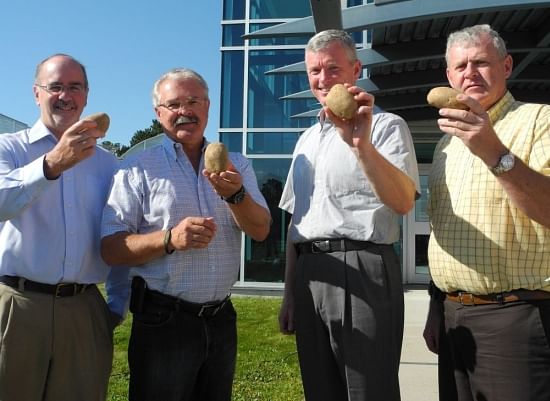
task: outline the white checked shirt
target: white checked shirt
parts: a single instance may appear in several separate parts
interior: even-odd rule
[[[201,174],[204,161],[202,157],[198,175],[179,144],[166,137],[161,144],[142,152],[129,160],[124,161],[121,169],[115,176],[110,196],[103,214],[102,237],[121,231],[136,233],[147,233],[169,228],[176,225],[185,217],[194,216],[213,217],[217,227],[216,235],[207,248],[175,252],[130,270],[129,276],[140,275],[146,280],[149,288],[189,301],[200,303],[221,300],[227,295],[238,276],[241,247],[241,232],[235,222],[227,203],[215,193],[207,179]],[[255,174],[249,161],[240,153],[230,153],[230,159],[243,178],[243,184],[253,200],[267,209],[266,203],[258,188]],[[207,144],[205,140],[203,152]]]

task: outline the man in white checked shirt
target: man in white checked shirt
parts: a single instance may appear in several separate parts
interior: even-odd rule
[[[230,401],[236,354],[236,314],[229,298],[229,291],[237,277],[239,269],[242,231],[256,240],[263,241],[269,232],[270,216],[267,205],[259,190],[251,164],[239,153],[230,153],[230,168],[218,174],[204,171],[204,150],[208,144],[204,137],[210,103],[207,84],[200,75],[190,69],[174,69],[163,75],[153,86],[153,102],[157,116],[167,135],[158,146],[145,150],[130,160],[125,160],[122,168],[115,176],[110,196],[104,212],[102,227],[102,255],[109,264],[130,267],[129,275],[132,279],[130,310],[134,315],[128,354],[130,373],[129,400],[160,401]]]

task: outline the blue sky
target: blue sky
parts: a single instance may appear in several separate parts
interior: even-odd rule
[[[209,83],[211,103],[209,123],[206,132],[207,139],[217,140],[219,113],[221,46],[221,0],[174,0],[167,2],[148,0],[7,0],[0,8],[0,113],[16,119],[32,126],[39,116],[39,110],[33,100],[32,87],[36,64],[49,55],[60,52],[72,55],[86,66],[90,84],[88,103],[83,115],[105,111],[111,116],[111,125],[105,139],[127,145],[135,131],[149,127],[155,117],[151,101],[151,89],[154,82],[161,74],[173,67],[189,67],[200,73]]]

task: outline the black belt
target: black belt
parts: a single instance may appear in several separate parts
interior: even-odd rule
[[[476,295],[471,293],[460,291],[445,294],[446,299],[468,306],[492,304],[501,304],[511,302],[549,300],[550,298],[550,292],[539,290],[531,290],[519,289],[506,292],[483,295]]]
[[[213,317],[230,301],[230,295],[226,296],[223,300],[215,302],[201,303],[195,303],[183,300],[179,298],[164,294],[154,290],[145,289],[145,298],[146,302],[150,302],[158,306],[174,311],[184,311],[200,317]]]
[[[299,254],[316,253],[320,253],[341,252],[362,250],[369,249],[373,250],[378,249],[378,245],[368,241],[360,241],[345,239],[327,239],[325,240],[317,240],[309,242],[299,243],[295,245]]]
[[[36,292],[54,295],[56,297],[67,297],[79,294],[96,285],[94,284],[62,283],[56,284],[48,284],[36,282],[21,277],[4,275],[0,277],[0,282],[13,288],[18,289],[21,291],[27,291]]]

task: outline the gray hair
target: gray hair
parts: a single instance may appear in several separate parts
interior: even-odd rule
[[[505,43],[501,36],[487,24],[481,24],[464,28],[458,31],[456,31],[450,34],[447,40],[445,59],[448,65],[449,59],[449,53],[451,48],[458,44],[475,45],[480,43],[484,36],[488,36],[492,41],[492,43],[500,57],[505,58],[508,54]]]
[[[330,29],[328,30],[322,31],[313,36],[308,42],[306,46],[306,52],[311,52],[316,53],[326,48],[334,42],[340,43],[344,48],[348,56],[350,62],[354,62],[358,60],[357,52],[354,40],[352,38],[348,33],[342,30]]]
[[[35,70],[35,75],[34,77],[35,83],[38,83],[38,78],[40,74],[42,68],[44,64],[50,60],[55,57],[65,57],[75,63],[81,68],[86,88],[88,88],[88,79],[86,69],[84,65],[73,57],[67,54],[61,53],[57,53],[50,56],[49,56],[40,62],[37,66]]]
[[[206,93],[206,97],[208,98],[208,93],[209,89],[207,83],[201,75],[193,70],[186,68],[174,68],[165,73],[155,82],[153,87],[152,96],[153,106],[156,107],[160,104],[159,88],[161,83],[166,80],[186,80],[188,79],[197,81],[204,89]]]

